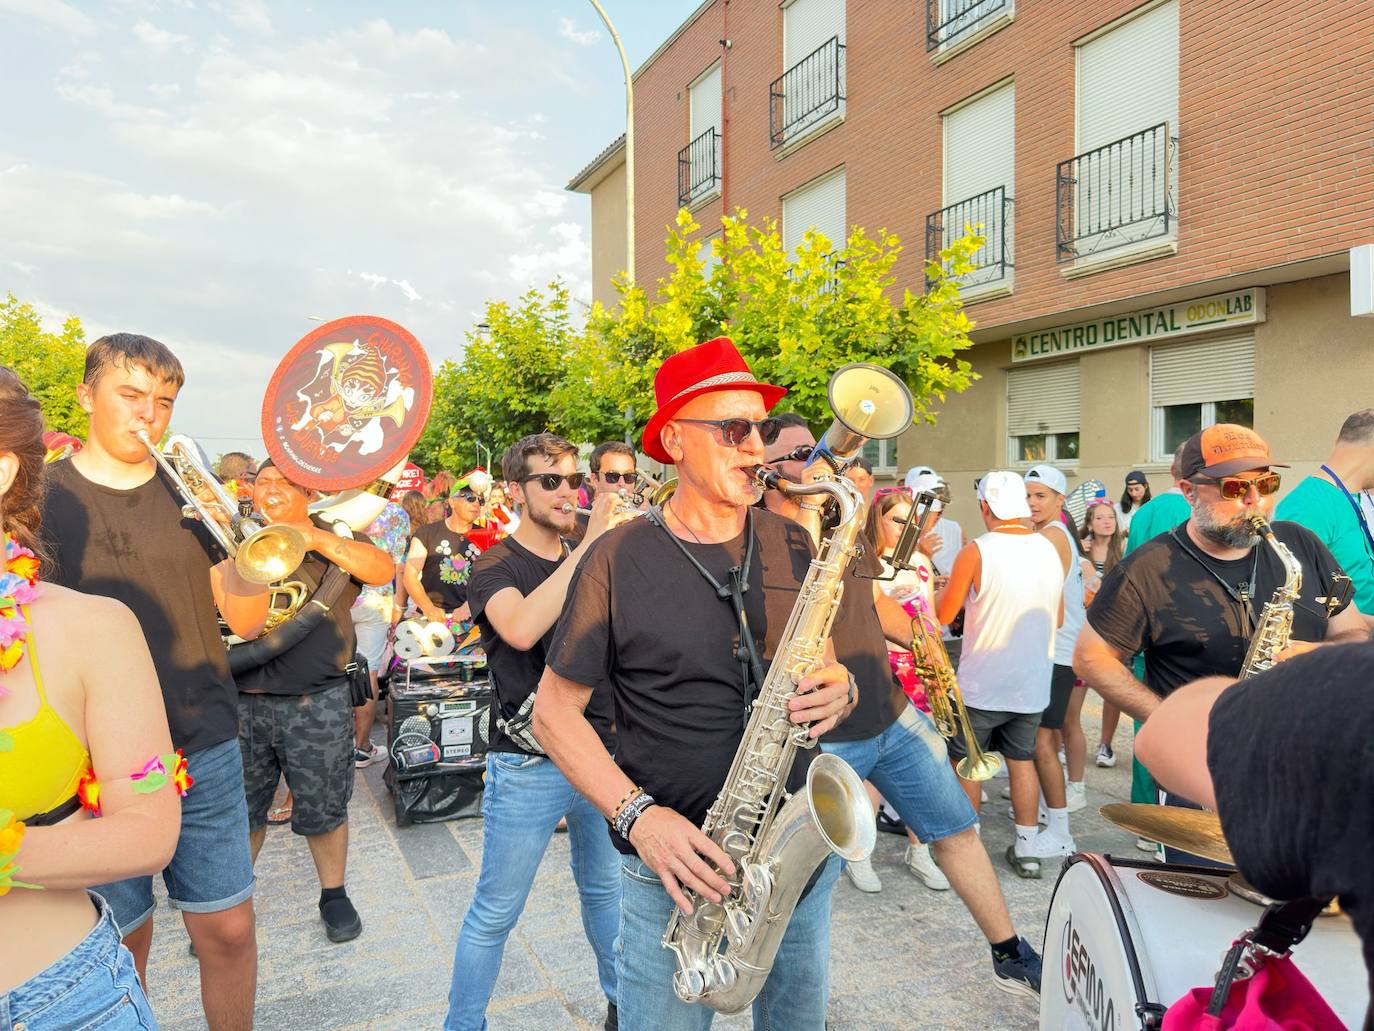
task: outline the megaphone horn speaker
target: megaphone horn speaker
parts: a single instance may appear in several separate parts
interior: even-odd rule
[[[868,363],[851,363],[840,368],[832,376],[827,389],[829,404],[836,417],[821,442],[821,448],[844,461],[856,454],[868,439],[888,439],[898,436],[912,424],[915,404],[906,385],[890,370]]]

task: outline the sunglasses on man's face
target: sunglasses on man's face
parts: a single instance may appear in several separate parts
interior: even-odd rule
[[[682,419],[674,420],[679,422],[713,427],[720,433],[722,441],[726,446],[739,447],[748,439],[752,431],[757,429],[764,445],[770,445],[776,441],[782,429],[781,421],[777,418],[770,417],[759,420],[751,420],[739,418],[715,420],[695,419]]]
[[[607,483],[613,485],[623,483],[630,487],[636,482],[638,475],[636,471],[624,473],[607,471],[600,474],[603,480]]]
[[[580,472],[565,475],[552,473],[532,474],[520,480],[521,484],[527,484],[533,481],[537,481],[542,489],[549,492],[556,491],[562,482],[566,481],[570,489],[577,490],[583,485],[586,476]]]
[[[1224,477],[1216,479],[1204,478],[1195,478],[1192,482],[1199,484],[1217,485],[1222,498],[1229,500],[1240,499],[1247,495],[1252,487],[1262,496],[1268,496],[1277,493],[1281,484],[1281,474],[1272,472],[1253,479],[1238,477]]]
[[[450,500],[461,500],[467,502],[476,502],[480,499],[475,492],[470,490],[461,490],[450,494]]]

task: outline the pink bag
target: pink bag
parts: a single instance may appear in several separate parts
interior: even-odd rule
[[[1162,1031],[1342,1031],[1346,1027],[1291,959],[1285,956],[1268,958],[1250,978],[1232,981],[1219,1017],[1207,1012],[1217,989],[1211,986],[1195,988],[1168,1008],[1163,1020]]]

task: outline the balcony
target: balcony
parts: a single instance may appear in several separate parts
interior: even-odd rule
[[[836,35],[792,67],[770,85],[770,148],[776,149],[798,140],[843,112],[845,97],[845,47]]]
[[[721,183],[720,154],[720,134],[714,126],[702,133],[678,152],[678,206],[689,208],[720,191]]]
[[[953,47],[973,37],[1003,19],[1009,20],[1014,0],[926,0],[926,52]]]
[[[991,292],[996,287],[1009,288],[1013,267],[1013,198],[1006,196],[1005,187],[997,187],[974,197],[959,201],[926,216],[926,260],[939,263],[940,252],[971,230],[985,237],[985,243],[971,256],[975,268],[958,279],[961,290],[967,293],[966,299],[974,299],[978,293]]]
[[[1057,170],[1056,258],[1058,262],[1076,261],[1159,238],[1173,239],[1177,230],[1176,171],[1177,137],[1171,137],[1167,121],[1060,163]]]

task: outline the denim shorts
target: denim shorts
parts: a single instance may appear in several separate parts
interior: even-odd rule
[[[94,893],[91,897],[100,914],[97,924],[70,952],[36,975],[0,997],[0,1031],[69,1031],[73,1029],[99,1028],[103,1031],[131,1031],[158,1027],[138,976],[132,955],[121,943],[110,906]]]
[[[162,874],[172,906],[185,912],[209,913],[227,910],[252,897],[255,883],[248,841],[248,825],[240,747],[237,738],[188,754],[186,763],[194,783],[182,801],[180,836],[171,862]],[[121,935],[128,935],[152,916],[155,905],[150,874],[92,888],[109,903]]]

